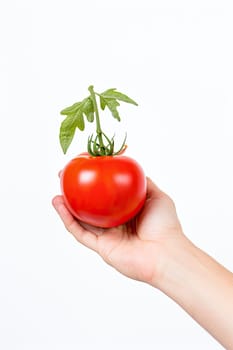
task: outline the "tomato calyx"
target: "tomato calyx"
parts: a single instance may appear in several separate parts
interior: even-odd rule
[[[92,156],[111,156],[118,155],[123,153],[127,147],[125,143],[126,141],[126,135],[121,146],[119,150],[115,152],[114,151],[114,136],[110,139],[108,138],[106,134],[102,132],[102,140],[103,142],[101,147],[99,140],[99,135],[97,134],[94,139],[94,135],[89,136],[88,141],[87,149],[89,154]],[[107,143],[105,145],[104,140],[105,139]]]

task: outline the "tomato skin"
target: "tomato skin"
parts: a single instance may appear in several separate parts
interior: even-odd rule
[[[93,157],[87,154],[83,153],[69,162],[62,171],[61,176],[61,188],[65,203],[70,212],[78,219],[91,225],[106,228],[117,226],[126,222],[135,216],[143,206],[146,198],[146,179],[143,170],[139,164],[131,158],[122,155],[114,156],[105,156]]]

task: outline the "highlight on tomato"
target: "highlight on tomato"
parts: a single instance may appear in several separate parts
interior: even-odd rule
[[[67,116],[61,124],[60,131],[60,144],[65,154],[72,141],[77,128],[82,131],[85,129],[85,120],[96,123],[96,134],[88,137],[87,148],[87,152],[81,154],[67,163],[60,175],[61,190],[67,207],[74,217],[83,222],[96,226],[106,228],[114,227],[125,223],[137,215],[144,205],[146,197],[146,179],[142,167],[133,159],[124,155],[126,136],[119,150],[115,151],[114,137],[109,138],[102,130],[97,99],[102,110],[107,107],[110,110],[113,117],[120,121],[120,116],[118,111],[119,101],[125,102],[136,105],[138,104],[126,95],[119,92],[115,89],[109,89],[100,94],[94,91],[94,87],[90,85],[89,89],[90,95],[86,98],[61,111],[61,114]]]

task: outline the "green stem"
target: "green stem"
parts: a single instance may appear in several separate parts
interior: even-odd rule
[[[105,148],[102,135],[103,134],[100,123],[100,120],[98,108],[95,94],[94,89],[94,88],[91,84],[88,89],[91,95],[92,100],[93,102],[94,110],[96,118],[96,131],[99,142],[100,148],[102,155],[105,155]]]

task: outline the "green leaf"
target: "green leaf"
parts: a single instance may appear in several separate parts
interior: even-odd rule
[[[114,88],[110,89],[109,89],[102,93],[101,96],[108,99],[114,99],[128,103],[133,104],[137,106],[138,104],[132,99],[126,95],[120,92],[116,91],[116,89]]]
[[[79,108],[81,104],[81,102],[76,102],[78,103],[75,103],[71,106],[64,109],[60,112],[61,115],[65,115],[74,114]]]
[[[84,112],[85,116],[86,114],[87,119],[89,122],[93,122],[94,120],[94,112],[90,111],[92,112]]]
[[[120,118],[117,108],[120,104],[116,101],[118,100],[112,99],[104,99],[104,101],[107,107],[108,107],[112,114],[114,118],[116,118],[119,122],[120,120]]]
[[[83,115],[82,110],[78,110],[76,114],[74,116],[74,120],[75,118],[74,122],[75,122],[77,127],[82,131],[83,131],[85,127]]]
[[[61,124],[59,137],[61,146],[64,153],[66,153],[73,139],[75,132],[76,128],[78,128],[82,131],[83,131],[85,127],[83,115],[81,110],[77,110],[76,114],[71,114],[66,117]]]
[[[89,97],[85,99],[82,102],[82,104],[81,108],[83,112],[86,116],[88,121],[91,122],[95,121],[94,120],[94,108],[92,99]]]
[[[76,128],[83,131],[85,127],[84,118],[83,113],[87,116],[88,121],[94,121],[94,108],[92,102],[90,98],[87,98],[82,101],[75,103],[71,106],[64,109],[60,113],[67,116],[61,124],[59,137],[61,146],[64,153],[66,153],[73,139],[75,132]]]
[[[100,105],[102,110],[104,110],[106,106],[106,103],[104,99],[101,95],[99,95],[100,101]]]
[[[60,132],[59,137],[61,146],[64,154],[66,153],[73,139],[75,132],[76,126],[73,116],[68,116],[61,124],[60,128]]]

